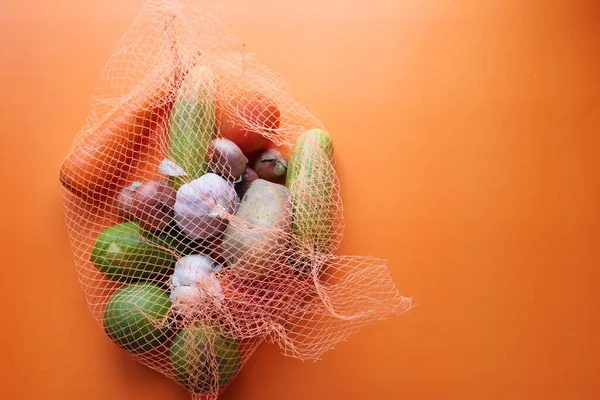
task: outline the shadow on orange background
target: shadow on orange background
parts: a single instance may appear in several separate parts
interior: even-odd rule
[[[402,295],[413,296],[419,307],[364,329],[316,364],[282,357],[274,346],[263,346],[252,358],[223,399],[599,399],[598,297],[600,222],[598,211],[600,172],[600,6],[593,1],[354,1],[224,1],[226,23],[260,59],[287,78],[296,97],[323,121],[334,136],[345,204],[346,230],[342,254],[369,254],[390,259],[389,266]],[[2,224],[0,257],[3,313],[0,399],[186,399],[186,393],[172,382],[130,360],[107,339],[89,314],[76,277],[62,215],[56,171],[87,114],[89,95],[111,51],[140,8],[142,0],[87,2],[65,0],[12,3],[0,5],[1,142]]]

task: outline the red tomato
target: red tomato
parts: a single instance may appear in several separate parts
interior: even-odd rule
[[[246,155],[265,148],[269,146],[270,140],[260,132],[268,133],[277,129],[280,124],[280,112],[274,102],[258,92],[245,92],[244,94],[235,98],[229,103],[217,104],[217,118],[220,124],[220,134],[224,137],[232,141],[239,146]]]

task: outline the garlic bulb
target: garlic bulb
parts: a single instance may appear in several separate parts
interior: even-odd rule
[[[183,232],[195,240],[203,240],[219,236],[223,233],[228,224],[229,216],[235,212],[238,200],[237,195],[232,185],[221,177],[213,173],[208,173],[181,187],[177,192],[174,210],[174,219]]]
[[[181,313],[188,313],[199,307],[202,309],[206,301],[212,301],[216,308],[220,309],[224,297],[220,283],[214,272],[217,267],[213,260],[206,256],[202,255],[189,255],[179,259],[176,263],[174,272],[171,278],[170,285],[171,290],[170,299],[173,303],[177,311]]]

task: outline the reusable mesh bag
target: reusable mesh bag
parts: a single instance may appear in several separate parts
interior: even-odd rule
[[[195,398],[214,398],[231,381],[261,342],[276,342],[284,355],[313,361],[361,327],[411,306],[410,300],[399,295],[382,260],[373,258],[334,255],[342,239],[343,221],[339,184],[334,168],[332,143],[321,122],[293,99],[283,79],[253,58],[209,10],[170,1],[151,1],[146,4],[111,56],[92,97],[90,115],[61,167],[60,176],[67,227],[81,284],[93,316],[112,340],[143,363],[186,386]],[[247,175],[239,176],[230,157],[216,157],[211,144],[216,139],[233,135],[251,163],[261,157],[254,147],[278,149],[287,160],[287,180],[274,183],[256,179],[247,187]],[[234,189],[247,192],[240,199]]]

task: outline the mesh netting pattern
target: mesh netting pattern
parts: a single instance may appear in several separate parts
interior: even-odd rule
[[[259,344],[266,341],[278,344],[283,354],[305,360],[314,360],[365,325],[411,307],[410,300],[400,296],[383,261],[370,257],[335,255],[343,235],[343,212],[339,182],[334,168],[333,143],[320,121],[293,99],[283,79],[254,58],[210,10],[169,1],[151,1],[146,4],[111,56],[92,96],[91,110],[60,170],[66,224],[80,281],[93,316],[112,340],[139,361],[181,383],[198,398],[214,398],[231,381]]]

